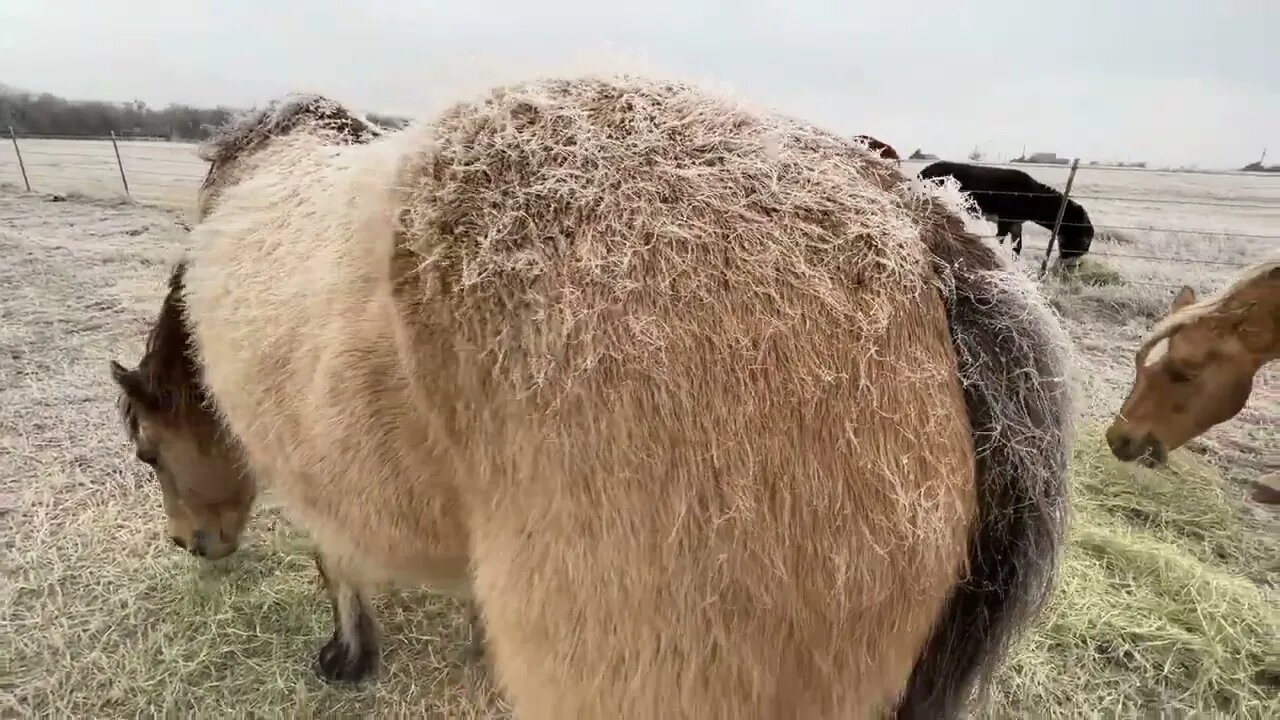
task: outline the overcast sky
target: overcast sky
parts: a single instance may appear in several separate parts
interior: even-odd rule
[[[959,159],[976,145],[995,156],[1012,157],[1023,149],[1105,160],[1145,160],[1162,165],[1237,166],[1256,159],[1264,147],[1280,162],[1280,0],[1070,0],[1064,5],[1024,0],[793,0],[631,0],[462,0],[270,1],[256,0],[1,0],[0,5],[0,83],[82,99],[248,106],[294,89],[322,92],[366,110],[422,115],[462,92],[475,92],[479,86],[546,72],[633,69],[725,85],[745,99],[817,122],[840,133],[870,133],[907,153],[916,147]]]

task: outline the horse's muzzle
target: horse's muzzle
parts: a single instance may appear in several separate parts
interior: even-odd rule
[[[1137,461],[1141,466],[1149,468],[1164,464],[1167,460],[1167,453],[1163,444],[1155,438],[1149,435],[1138,438],[1122,433],[1108,432],[1107,437],[1107,442],[1114,456],[1124,462],[1130,462]]]

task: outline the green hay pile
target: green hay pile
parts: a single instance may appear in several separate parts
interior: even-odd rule
[[[1169,469],[1154,471],[1120,463],[1111,456],[1098,430],[1092,429],[1079,440],[1070,469],[1074,520],[1058,587],[1034,634],[1021,642],[1000,674],[987,716],[1137,717],[1157,713],[1168,716],[1280,717],[1280,624],[1272,591],[1278,576],[1279,540],[1249,529],[1223,493],[1220,475],[1194,456],[1176,452]]]
[[[1124,285],[1125,281],[1120,272],[1110,266],[1099,261],[1088,258],[1082,258],[1066,268],[1062,269],[1057,273],[1062,280],[1068,283],[1093,287],[1106,287]]]
[[[28,497],[28,522],[19,524],[0,600],[0,716],[121,717],[163,714],[209,716],[397,716],[492,717],[504,707],[479,672],[461,658],[467,636],[457,604],[415,590],[379,597],[378,611],[386,635],[379,683],[360,689],[326,688],[311,671],[315,652],[330,632],[329,613],[305,543],[268,514],[260,515],[240,553],[212,567],[199,564],[165,541],[159,499],[152,482],[113,484],[105,491],[81,495],[54,476],[33,478],[32,488],[61,489]],[[1058,588],[1035,632],[1019,644],[1000,673],[985,717],[1280,717],[1280,629],[1272,589],[1280,577],[1280,538],[1248,528],[1220,489],[1222,479],[1194,456],[1175,452],[1172,470],[1149,471],[1112,460],[1096,428],[1090,428],[1077,446],[1072,468],[1074,511],[1072,538]]]

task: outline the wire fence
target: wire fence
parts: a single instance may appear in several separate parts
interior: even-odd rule
[[[193,143],[167,141],[163,139],[110,134],[106,136],[20,135],[11,127],[0,130],[0,184],[51,195],[80,196],[97,199],[123,198],[151,205],[180,208],[189,204],[207,168],[206,164],[197,157]]]
[[[1175,288],[1184,282],[1163,282],[1171,273],[1153,271],[1152,263],[1182,268],[1183,281],[1188,268],[1215,269],[1228,272],[1280,254],[1280,173],[1229,171],[1168,170],[1086,164],[1074,160],[1070,165],[1023,163],[977,162],[973,165],[1013,168],[1026,172],[1049,187],[1049,191],[984,190],[984,194],[1050,198],[1058,205],[1056,218],[1000,217],[1001,222],[1018,224],[1027,234],[1048,233],[1047,241],[1025,244],[1023,256],[1039,265],[1039,274],[1044,275],[1064,230],[1088,225],[1095,231],[1087,256],[1113,258],[1127,264],[1125,283]],[[58,135],[24,136],[8,127],[0,147],[0,183],[39,193],[107,199],[125,198],[144,204],[175,208],[189,207],[208,167],[197,155],[195,143],[113,135],[92,137]],[[1073,218],[1065,212],[1071,200],[1087,209],[1088,223]],[[932,161],[905,160],[903,171],[912,174]],[[995,233],[981,236],[996,240]]]
[[[1045,276],[1058,239],[1075,228],[1089,227],[1094,231],[1087,258],[1115,258],[1125,271],[1122,284],[1167,289],[1227,281],[1235,272],[1265,259],[1280,258],[1280,172],[1152,170],[1146,168],[1082,165],[1077,158],[1069,166],[1028,163],[969,163],[977,166],[1011,168],[1030,174],[1051,188],[1045,191],[991,190],[969,191],[975,202],[983,195],[1051,199],[1058,209],[1055,218],[1012,215],[986,218],[997,223],[997,233],[979,235],[1005,244],[1026,227],[1042,226],[1049,234],[1045,244],[1026,244],[1024,256],[1039,252],[1038,275]],[[1066,210],[1072,201],[1086,209],[1088,219],[1069,219]],[[1079,182],[1084,176],[1095,176],[1081,188]],[[920,169],[934,161],[914,162]],[[1008,231],[998,225],[1012,226]]]

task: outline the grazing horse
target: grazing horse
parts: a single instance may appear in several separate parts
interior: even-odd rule
[[[957,717],[997,666],[1008,643],[1032,620],[1052,585],[1064,529],[1072,398],[1065,377],[1067,338],[1036,287],[966,231],[956,208],[835,136],[794,120],[756,113],[682,84],[621,78],[549,80],[503,87],[414,128],[347,144],[316,122],[317,108],[341,114],[321,100],[283,102],[228,126],[202,149],[214,165],[201,190],[200,215],[139,369],[115,368],[132,437],[184,506],[199,507],[248,476],[270,487],[289,516],[312,536],[334,609],[334,635],[318,654],[327,680],[359,680],[374,671],[378,640],[369,595],[387,581],[410,579],[476,598],[487,636],[486,655],[517,717]],[[336,134],[361,134],[353,121]]]
[[[900,166],[901,162],[900,156],[892,146],[871,136],[865,135],[858,135],[853,138],[854,141],[865,145],[869,149],[885,159],[893,160],[896,164]]]
[[[1006,235],[1011,235],[1011,247],[1015,255],[1020,255],[1022,247],[1022,222],[1030,221],[1052,231],[1064,199],[1063,194],[1050,186],[1038,181],[1022,170],[938,160],[921,170],[919,176],[927,179],[951,177],[956,180],[961,191],[969,195],[985,217],[997,223],[997,238],[1002,246]],[[1089,251],[1095,230],[1085,209],[1076,201],[1067,199],[1058,234],[1059,256],[1062,261],[1075,260]]]
[[[256,480],[244,464],[238,446],[214,413],[200,378],[200,367],[184,346],[189,340],[182,301],[186,263],[175,266],[160,313],[147,338],[142,362],[132,371],[113,361],[110,372],[122,389],[120,407],[139,460],[153,468],[160,484],[170,539],[181,548],[206,559],[220,559],[235,550],[257,494]],[[219,189],[236,171],[239,151],[264,142],[273,134],[286,134],[305,124],[308,133],[335,145],[364,144],[385,133],[378,125],[327,99],[314,96],[296,96],[268,123],[266,113],[247,116],[232,126],[236,140],[214,146],[203,158],[210,162],[198,210],[202,214]],[[183,427],[183,433],[166,433],[168,427]],[[214,182],[216,172],[223,182]]]
[[[1135,382],[1105,436],[1116,458],[1151,465],[1164,463],[1171,451],[1238,414],[1250,397],[1255,376],[1262,366],[1280,357],[1280,260],[1271,260],[1248,267],[1232,284],[1213,296],[1197,300],[1193,289],[1185,285],[1173,300],[1169,314],[1156,324],[1135,353]],[[1263,490],[1259,494],[1274,498],[1275,493]]]

